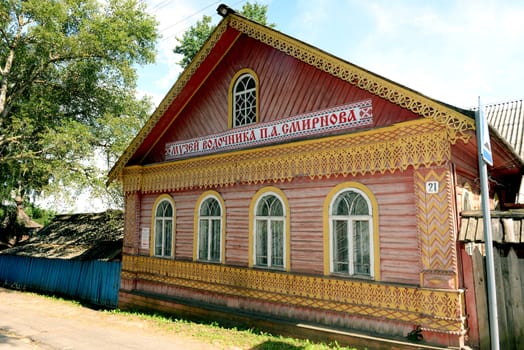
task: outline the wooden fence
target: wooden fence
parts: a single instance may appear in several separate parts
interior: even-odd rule
[[[523,349],[524,343],[524,259],[519,259],[516,250],[520,245],[498,245],[494,249],[494,263],[495,269],[497,302],[500,345],[500,349]],[[486,278],[485,258],[477,247],[472,252],[473,270],[473,274],[475,286],[475,293],[480,340],[480,350],[490,349],[490,339],[488,305]]]
[[[95,305],[112,308],[117,306],[120,281],[121,262],[89,261],[39,258],[11,255],[0,255],[0,285],[20,289],[38,291],[71,297],[75,299],[88,302]]]

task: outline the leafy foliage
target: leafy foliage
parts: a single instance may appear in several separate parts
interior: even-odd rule
[[[51,1],[31,0],[0,0],[0,199],[12,198],[13,192],[19,195],[33,195],[45,190],[52,192],[72,188],[81,188],[87,184],[95,186],[105,183],[100,167],[91,162],[97,150],[104,154],[109,163],[114,161],[141,126],[151,107],[150,101],[135,98],[136,74],[134,65],[150,63],[155,60],[155,44],[157,36],[156,22],[145,10],[145,5],[137,0],[55,0]]]
[[[174,53],[183,55],[182,59],[177,63],[183,68],[187,67],[214,30],[216,26],[211,24],[212,17],[204,15],[202,19],[196,22],[196,24],[185,31],[181,38],[175,38],[180,44],[175,47],[173,51]],[[267,23],[267,13],[268,5],[263,5],[256,3],[251,3],[248,1],[243,6],[240,14],[252,20],[264,25],[275,27],[276,25]]]
[[[263,5],[256,3],[258,2],[250,3],[249,1],[244,4],[242,9],[240,13],[244,16],[250,19],[263,25],[268,27],[275,28],[276,24],[272,23],[268,23],[267,19],[267,15],[268,5]]]
[[[183,55],[183,58],[177,63],[183,68],[187,67],[197,53],[203,45],[215,28],[211,23],[212,17],[204,15],[202,20],[196,22],[196,24],[188,29],[183,35],[181,39],[175,38],[181,43],[174,48],[174,53]]]
[[[19,243],[23,236],[33,234],[35,231],[27,229],[23,221],[18,215],[18,210],[16,205],[10,204],[0,204],[0,250],[13,246]],[[40,208],[31,203],[26,203],[22,207],[24,212],[36,222],[44,226],[49,223],[56,214],[54,211]]]
[[[50,223],[53,218],[55,217],[56,213],[55,211],[43,208],[36,206],[32,203],[26,203],[25,210],[25,211],[29,217],[30,217],[36,222],[44,226]]]
[[[10,247],[14,245],[19,241],[22,236],[24,232],[24,228],[22,224],[17,221],[17,211],[15,206],[9,205],[0,205],[0,250]]]

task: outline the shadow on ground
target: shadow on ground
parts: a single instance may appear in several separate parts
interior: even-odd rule
[[[278,341],[274,341],[268,340],[250,349],[253,350],[301,350],[305,349],[305,347],[292,345],[284,342]]]

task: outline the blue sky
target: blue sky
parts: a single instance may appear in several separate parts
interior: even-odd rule
[[[334,55],[415,90],[430,97],[461,107],[476,106],[479,95],[484,103],[491,103],[524,98],[524,27],[521,23],[524,16],[524,2],[508,0],[367,0],[257,0],[268,5],[268,20],[277,25],[276,29]],[[150,95],[156,103],[160,102],[182,70],[176,63],[180,60],[172,51],[177,43],[175,37],[181,37],[186,30],[204,15],[211,16],[215,24],[222,18],[215,13],[220,2],[239,10],[246,1],[179,0],[145,0],[149,12],[157,17],[162,38],[158,44],[157,64],[138,68],[138,90],[140,94]]]

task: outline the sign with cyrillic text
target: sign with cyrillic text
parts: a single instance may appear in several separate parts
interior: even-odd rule
[[[261,123],[239,128],[231,129],[221,133],[193,139],[169,143],[165,144],[165,160],[179,159],[188,157],[263,145],[303,138],[308,136],[325,134],[334,131],[359,128],[369,126],[373,124],[372,106],[371,99],[359,102],[310,113],[300,115],[265,123]]]

